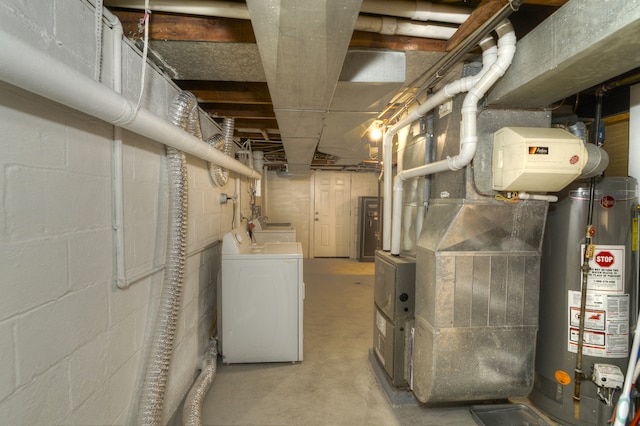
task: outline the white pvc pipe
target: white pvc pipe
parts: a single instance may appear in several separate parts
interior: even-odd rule
[[[398,138],[397,154],[396,169],[396,173],[400,173],[404,168],[404,152],[406,148],[408,136],[409,136],[410,126],[406,126],[401,129],[397,132]]]
[[[622,391],[616,406],[616,414],[614,426],[623,426],[627,424],[626,422],[629,414],[630,406],[630,397],[631,387],[634,383],[633,379],[633,375],[636,363],[638,359],[638,352],[640,345],[640,326],[636,324],[632,346]],[[638,318],[640,318],[640,311],[638,314]]]
[[[124,233],[124,204],[123,161],[123,133],[122,128],[114,125],[113,130],[114,134],[113,147],[113,180],[114,222],[115,264],[116,268],[115,283],[118,288],[125,288],[128,286],[126,278],[125,248]],[[123,29],[119,19],[109,13],[115,21],[110,21],[114,23],[112,35],[113,63],[112,69],[113,75],[113,88],[116,93],[122,94],[122,45]],[[109,11],[105,9],[105,17]]]
[[[173,0],[153,0],[151,6],[153,11],[167,12],[172,13],[182,13],[205,16],[215,16],[236,19],[250,20],[249,12],[246,3],[237,3],[233,2],[209,0],[210,1],[188,0],[177,1]],[[110,7],[115,7],[137,9],[144,9],[144,0],[106,0],[105,4]]]
[[[414,0],[396,0],[392,1],[384,0],[363,0],[360,12],[382,15],[394,16],[409,19],[423,21],[432,21],[462,24],[469,16],[472,11],[469,9],[433,3],[428,1]]]
[[[262,199],[262,216],[268,216],[268,190],[267,192],[268,184],[268,170],[266,166],[263,169],[263,177],[262,184],[263,188]]]
[[[239,175],[235,181],[235,194],[233,202],[235,203],[235,208],[234,227],[240,227],[242,218],[241,207],[241,181]]]
[[[418,0],[395,0],[391,3],[387,0],[363,0],[361,7],[361,12],[366,13],[391,16],[421,21],[433,21],[460,24],[464,22],[471,13],[470,9],[437,4],[431,2]],[[249,20],[250,16],[246,3],[240,3],[211,0],[183,0],[179,2],[172,0],[153,0],[152,6],[153,10],[158,11],[176,13],[186,13],[195,15],[212,16]],[[110,7],[116,7],[138,9],[144,9],[144,0],[108,0],[104,2]]]
[[[364,0],[360,11],[367,13],[379,14],[385,17],[358,15],[354,30],[379,33],[389,35],[398,35],[448,40],[457,28],[399,20],[392,16],[420,21],[435,21],[444,23],[461,24],[467,19],[470,13],[468,9],[434,4],[430,2],[419,1],[381,2],[377,0],[368,1]],[[151,7],[154,11],[219,17],[248,20],[251,18],[246,3],[238,3],[210,0],[194,1],[154,0]],[[144,9],[144,0],[111,0],[104,2],[110,7],[116,7],[136,9]]]
[[[142,107],[136,112],[135,104],[112,90],[64,64],[3,30],[0,30],[0,80],[16,86],[87,114],[104,121],[124,128],[143,136],[254,179],[261,179],[261,174],[217,150],[211,146]]]
[[[395,177],[393,188],[394,195],[393,204],[391,254],[400,255],[400,239],[403,181],[409,178],[423,176],[448,170],[459,170],[469,164],[475,155],[477,144],[477,125],[476,121],[477,105],[479,101],[493,84],[505,73],[511,62],[515,53],[516,40],[514,31],[509,21],[505,20],[495,29],[499,36],[497,59],[487,68],[484,62],[482,70],[473,77],[477,77],[475,84],[473,84],[463,102],[462,109],[462,135],[460,151],[458,155],[402,172]],[[456,90],[466,88],[470,81],[462,79],[446,86]]]
[[[115,249],[115,283],[118,288],[125,288],[131,283],[127,281],[126,275],[124,229],[123,161],[123,153],[122,148],[123,144],[122,127],[113,126],[112,165],[113,187],[112,191],[113,207],[113,237]],[[119,19],[107,9],[103,7],[102,15],[112,30],[112,67],[113,89],[117,94],[122,94],[122,46],[123,28]],[[90,2],[91,6],[98,7],[100,2]]]
[[[487,71],[497,60],[497,50],[493,37],[489,36],[480,42],[483,52],[483,68],[478,74],[462,78],[446,86],[428,98],[425,103],[417,107],[386,131],[383,140],[383,189],[385,196],[383,203],[383,229],[382,234],[383,250],[387,251],[391,250],[391,230],[392,218],[399,217],[399,213],[392,216],[392,202],[396,197],[397,189],[394,187],[392,196],[392,152],[393,138],[399,131],[457,94],[469,90]],[[406,174],[405,179],[413,176]]]
[[[122,149],[123,143],[122,128],[115,125],[113,129],[112,162],[113,190],[112,196],[113,202],[113,223],[115,254],[115,283],[118,288],[126,288],[129,284],[126,277],[124,233],[124,211],[123,178],[123,153]],[[112,67],[113,89],[117,94],[122,94],[122,48],[123,28],[119,19],[103,6],[102,15],[112,30]],[[97,8],[102,3],[96,1],[92,5]]]
[[[355,24],[354,31],[372,32],[387,35],[397,35],[435,39],[448,40],[456,31],[458,27],[444,26],[398,19],[394,17],[382,16],[370,16],[360,15]]]
[[[525,192],[518,192],[518,199],[527,200],[535,200],[551,202],[556,202],[558,201],[558,197],[554,195],[533,194]]]

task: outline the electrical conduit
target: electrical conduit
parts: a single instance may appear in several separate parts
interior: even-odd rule
[[[112,160],[113,190],[112,194],[113,206],[113,221],[115,256],[115,283],[118,288],[123,289],[135,282],[159,271],[164,269],[164,265],[156,267],[137,276],[130,278],[126,277],[124,225],[124,194],[123,173],[123,132],[121,127],[114,125],[113,131]],[[101,15],[106,21],[108,26],[112,29],[112,56],[113,90],[118,94],[122,94],[122,48],[123,28],[120,20],[107,9],[103,8]],[[94,72],[94,79],[98,80],[98,76],[102,73],[96,68]],[[101,67],[102,61],[96,59],[95,67]],[[101,2],[95,2],[94,8],[100,7]]]
[[[112,163],[113,185],[113,213],[114,217],[113,221],[115,256],[115,265],[116,269],[115,278],[115,283],[118,288],[124,288],[128,285],[126,277],[124,238],[124,211],[123,178],[123,150],[122,152],[123,141],[122,128],[117,126],[113,127]],[[108,9],[103,9],[102,13],[112,28],[112,47],[113,54],[112,59],[113,89],[117,94],[122,94],[122,46],[123,28],[119,19],[108,11]]]

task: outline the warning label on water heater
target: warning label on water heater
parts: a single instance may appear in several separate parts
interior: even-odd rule
[[[609,358],[626,358],[628,354],[629,328],[629,294],[615,294],[605,293],[589,290],[587,294],[583,339],[583,354],[596,357]],[[568,324],[568,352],[577,353],[579,338],[581,292],[569,290],[568,295],[568,311],[569,315]]]
[[[611,293],[624,293],[624,275],[625,245],[596,245],[595,248],[593,258],[588,260],[590,269],[587,279],[587,286],[589,290],[601,291]],[[584,255],[585,248],[583,244],[581,256]],[[582,264],[582,257],[580,259]]]
[[[624,293],[625,245],[596,245],[593,252],[593,256],[589,261],[589,271],[587,277],[587,297],[585,309],[583,340],[583,354],[596,357],[611,358],[624,358],[628,356],[629,327],[629,295]],[[579,338],[581,298],[581,291],[569,291],[568,292],[568,351],[577,353]],[[581,264],[584,254],[585,246],[583,244],[580,260]]]

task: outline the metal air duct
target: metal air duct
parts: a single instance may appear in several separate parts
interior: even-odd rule
[[[543,111],[482,110],[477,115],[478,151],[474,160],[474,166],[455,171],[449,170],[432,174],[432,196],[416,250],[415,334],[413,354],[413,393],[423,403],[437,403],[499,399],[528,395],[533,385],[535,342],[538,319],[538,294],[541,247],[548,201],[529,200],[509,203],[496,200],[492,194],[478,193],[478,178],[492,169],[485,161],[492,152],[491,142],[495,131],[506,125],[537,127],[550,127],[550,115]],[[438,160],[459,152],[461,105],[464,97],[460,95],[453,99],[453,113],[444,117],[434,117],[434,135],[437,145]]]
[[[213,146],[229,157],[232,151],[234,124],[234,118],[225,118],[223,122],[223,133],[215,135],[206,142]],[[208,162],[209,173],[213,183],[219,187],[226,185],[229,175],[228,171],[222,167]]]
[[[360,8],[361,0],[351,0],[347,2],[319,1],[302,3],[292,0],[248,0],[247,5],[252,19],[252,23],[279,127],[281,131],[284,149],[288,160],[288,172],[308,172],[339,77]]]

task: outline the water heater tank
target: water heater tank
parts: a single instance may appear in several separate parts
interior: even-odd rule
[[[562,128],[509,127],[505,127],[494,133],[492,173],[493,173],[493,189],[500,191],[515,191],[554,192],[559,191],[580,176],[588,159],[588,152],[581,139]]]
[[[579,335],[582,273],[581,269],[588,212],[590,188],[588,182],[576,182],[560,193],[558,202],[550,205],[544,239],[540,276],[540,318],[536,349],[534,390],[529,397],[538,408],[564,425],[605,425],[612,416],[615,401],[620,392],[614,388],[621,383],[621,377],[612,385],[602,386],[598,384],[599,372],[617,367],[625,373],[631,345],[630,331],[635,328],[638,296],[635,261],[638,251],[632,235],[637,235],[633,223],[635,208],[638,201],[636,179],[609,176],[596,184],[594,194],[593,217],[595,250],[587,280],[587,294],[582,354],[582,372],[590,378],[581,382],[579,406],[573,399],[575,387],[574,377]],[[608,376],[608,384],[614,376]]]

